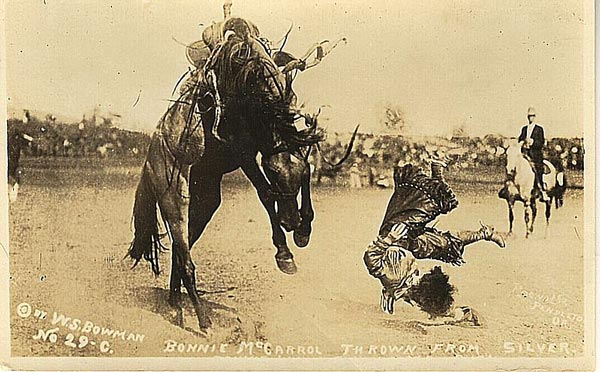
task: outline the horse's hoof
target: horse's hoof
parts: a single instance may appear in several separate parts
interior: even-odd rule
[[[203,327],[199,325],[199,329],[195,329],[192,327],[185,327],[184,329],[189,332],[198,337],[200,337],[204,338],[208,340],[212,339],[214,335],[214,333],[210,327]]]
[[[176,307],[172,306],[174,307],[168,311],[167,314],[168,320],[177,327],[184,328],[184,318],[183,309],[180,307]]]
[[[294,258],[282,259],[276,258],[276,262],[279,269],[284,273],[290,275],[296,274],[297,272],[297,267],[293,259]]]
[[[305,235],[300,233],[294,230],[293,237],[295,245],[299,248],[303,248],[305,247],[309,244],[310,238],[310,234]]]
[[[201,336],[206,338],[209,339],[214,335],[214,333],[212,329],[212,325],[205,325],[199,324],[199,333]]]

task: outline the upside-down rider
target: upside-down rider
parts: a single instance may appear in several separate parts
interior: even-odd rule
[[[457,321],[468,321],[479,326],[479,321],[475,312],[468,307],[454,307],[453,293],[455,288],[448,282],[448,277],[438,265],[428,273],[420,273],[418,266],[418,259],[432,259],[458,266],[464,263],[463,254],[466,246],[481,240],[491,241],[501,248],[505,247],[504,239],[493,228],[482,223],[480,230],[470,231],[444,232],[427,225],[441,214],[447,214],[458,206],[458,202],[453,192],[444,179],[443,172],[447,165],[444,161],[434,158],[431,162],[431,176],[427,175],[421,168],[408,164],[394,169],[395,188],[387,208],[377,239],[369,245],[364,255],[364,262],[370,274],[381,281],[383,287],[381,297],[381,309],[392,315],[395,301],[402,300],[428,313],[431,318],[442,317],[450,317]]]

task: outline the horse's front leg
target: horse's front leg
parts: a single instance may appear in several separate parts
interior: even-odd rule
[[[508,208],[509,214],[509,230],[508,234],[510,237],[513,233],[514,215],[514,209],[513,211],[514,205],[514,201],[507,201]]]
[[[314,219],[314,211],[312,205],[310,189],[310,174],[309,174],[303,178],[301,189],[301,195],[302,199],[300,212],[301,220],[299,227],[294,230],[293,238],[296,246],[302,248],[308,245],[312,228],[311,224]]]
[[[257,191],[258,196],[263,206],[268,214],[272,230],[272,240],[277,250],[275,257],[278,268],[285,274],[295,274],[297,269],[294,258],[287,245],[285,234],[279,222],[275,208],[275,201],[270,193],[270,186],[265,178],[258,165],[255,161],[249,161],[242,165],[242,169]]]

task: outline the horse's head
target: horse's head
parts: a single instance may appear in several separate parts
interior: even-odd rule
[[[523,157],[521,150],[521,145],[516,138],[512,138],[507,141],[506,157],[507,159],[506,165],[506,169],[507,175],[511,175],[513,176],[516,171],[519,161],[522,161]]]
[[[276,202],[277,208],[277,214],[280,223],[283,228],[288,231],[292,231],[299,227],[301,219],[297,198],[302,187],[309,187],[310,181],[310,170],[306,155],[285,151],[262,158],[262,167],[265,174],[271,185],[271,193]]]

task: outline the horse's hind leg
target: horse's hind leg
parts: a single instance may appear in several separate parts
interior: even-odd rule
[[[221,186],[222,174],[204,174],[200,172],[196,173],[194,168],[192,168],[190,182],[190,195],[189,218],[189,244],[191,249],[196,241],[199,239],[209,222],[221,203]]]
[[[221,203],[221,184],[222,174],[217,174],[208,175],[202,174],[194,180],[194,171],[192,168],[192,175],[190,185],[189,228],[189,246],[190,250],[203,233],[207,225],[218,208]]]
[[[549,221],[550,219],[552,205],[552,201],[550,200],[546,202],[545,203],[545,214],[546,220],[544,237],[547,238],[548,234]]]
[[[531,213],[531,207],[529,203],[527,202],[525,203],[524,204],[524,218],[526,230],[526,238],[528,238],[530,234],[531,230],[530,231]]]
[[[184,169],[183,174],[176,178],[173,182],[177,182],[177,186],[172,184],[159,202],[162,213],[168,224],[172,239],[172,256],[173,254],[170,286],[170,302],[181,310],[180,294],[181,280],[185,287],[191,300],[198,318],[198,323],[202,331],[206,331],[210,327],[211,323],[204,308],[200,305],[195,278],[195,266],[192,260],[188,240],[188,224],[189,202],[187,195],[188,190],[187,175]]]
[[[170,286],[169,297],[168,301],[170,305],[174,307],[176,311],[176,324],[180,327],[184,327],[181,287],[181,275],[180,271],[184,264],[180,260],[180,256],[173,253],[171,256],[172,257],[172,261],[170,279]]]
[[[537,216],[537,205],[535,199],[531,201],[531,205],[532,217],[530,227],[530,232],[533,233],[535,221]]]

